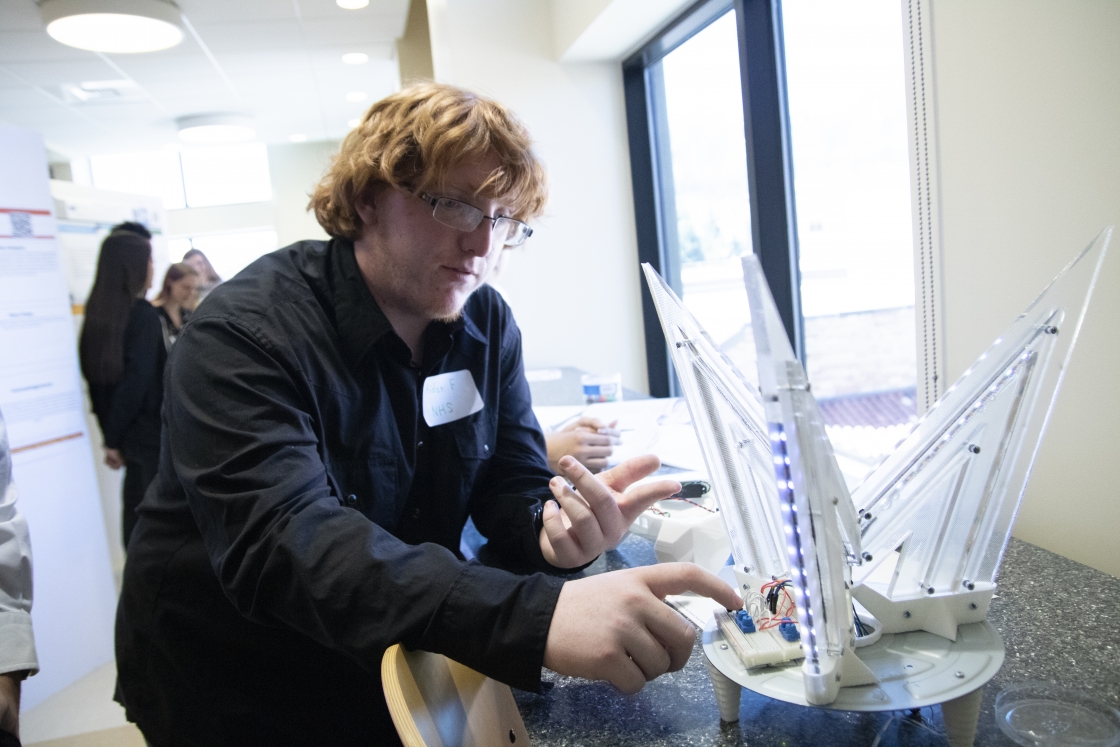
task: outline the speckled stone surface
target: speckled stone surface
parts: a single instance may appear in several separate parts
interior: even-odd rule
[[[637,695],[625,696],[609,685],[546,673],[544,694],[513,691],[534,747],[630,746],[659,747],[692,745],[717,746],[869,745],[911,747],[946,744],[939,706],[921,709],[919,720],[908,712],[866,713],[831,711],[797,706],[759,696],[744,689],[739,723],[721,724],[698,639],[692,656],[684,670],[658,678]],[[1053,682],[1091,694],[1114,707],[1120,707],[1120,580],[1013,538],[1005,556],[989,618],[1005,639],[1006,657],[1002,670],[986,686],[975,745],[1015,745],[996,727],[994,711],[995,696],[1006,686],[1030,680]],[[631,536],[615,551],[598,560],[587,573],[655,563],[650,542]]]

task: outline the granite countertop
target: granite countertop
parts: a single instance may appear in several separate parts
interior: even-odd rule
[[[859,713],[807,708],[776,701],[743,689],[740,722],[721,725],[698,636],[693,654],[685,668],[652,681],[638,695],[623,695],[608,684],[546,673],[543,694],[513,691],[534,747],[564,747],[612,745],[654,747],[686,745],[763,747],[771,745],[869,745],[914,747],[946,744],[939,707],[922,708],[918,719],[908,712]],[[1089,693],[1117,708],[1120,702],[1120,580],[1017,539],[1012,539],[1005,556],[988,619],[999,629],[1007,650],[1002,670],[986,686],[975,745],[1015,745],[995,726],[994,698],[1005,687],[1028,680],[1053,682]],[[588,573],[655,563],[652,544],[632,535],[618,549],[597,560]]]

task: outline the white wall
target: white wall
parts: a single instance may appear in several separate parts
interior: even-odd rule
[[[310,193],[328,166],[332,155],[338,150],[339,141],[324,141],[320,142],[284,145],[269,145],[268,150],[269,163],[273,192],[274,225],[277,232],[280,247],[304,239],[327,239],[327,235],[315,220],[314,215],[306,210]]]
[[[946,361],[950,380],[955,379],[1044,287],[1049,280],[1107,224],[1120,224],[1120,44],[1120,3],[1097,0],[987,0],[937,0],[932,7],[943,215]],[[1015,528],[1015,535],[1058,553],[1120,576],[1120,546],[1115,537],[1120,523],[1120,392],[1116,373],[1120,368],[1120,237],[1105,264]]]
[[[467,87],[494,97],[515,111],[532,131],[538,153],[548,168],[551,194],[545,215],[534,222],[535,236],[507,262],[499,283],[522,328],[527,368],[569,365],[600,373],[622,372],[625,386],[648,392],[640,300],[639,274],[620,67],[617,62],[568,64],[555,62],[548,0],[427,0],[436,80]]]

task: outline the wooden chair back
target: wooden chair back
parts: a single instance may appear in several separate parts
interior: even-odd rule
[[[529,738],[509,687],[441,655],[420,651],[407,651],[398,644],[388,649],[383,656],[381,669],[383,690],[395,727],[405,747],[497,747],[503,745],[530,747]]]

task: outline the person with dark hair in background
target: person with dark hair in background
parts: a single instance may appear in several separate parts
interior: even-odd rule
[[[197,271],[199,278],[194,306],[190,310],[197,308],[198,304],[215,288],[223,282],[204,253],[197,249],[192,249],[185,253],[182,261],[190,265]]]
[[[160,430],[160,412],[163,396],[162,379],[166,354],[159,314],[144,297],[152,282],[153,268],[150,240],[129,228],[112,231],[102,244],[94,284],[87,302],[79,344],[80,367],[88,384],[93,408],[104,437],[105,463],[114,470],[125,466],[122,517],[122,540],[126,548],[136,520],[135,509],[158,470]]]
[[[121,231],[128,231],[139,235],[150,241],[152,237],[150,230],[144,225],[140,223],[132,221],[126,221],[112,227],[110,233]]]
[[[197,306],[196,294],[199,274],[194,267],[185,262],[170,265],[165,275],[160,292],[152,304],[156,309],[160,317],[165,347],[169,351],[190,314],[191,310]]]

